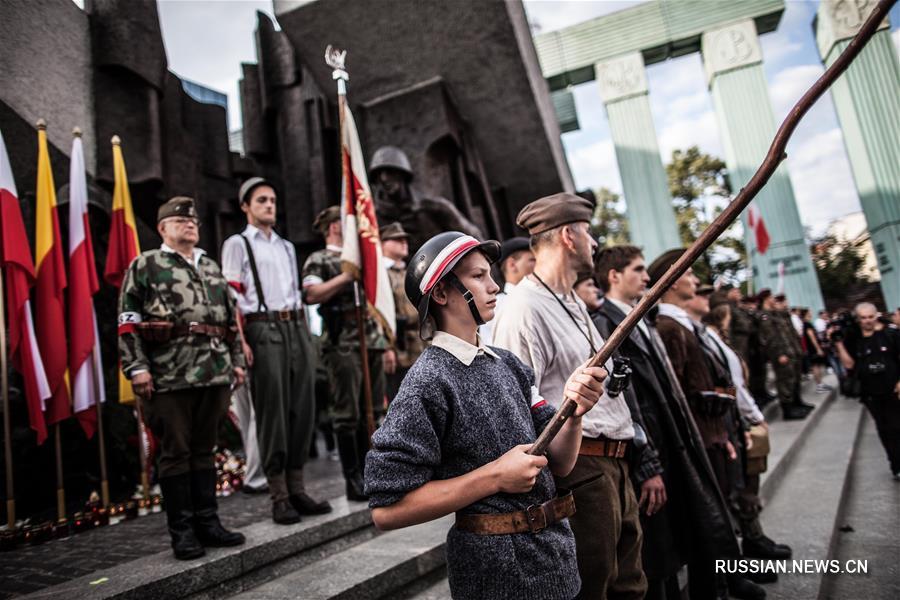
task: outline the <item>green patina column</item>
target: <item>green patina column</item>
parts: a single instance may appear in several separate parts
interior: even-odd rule
[[[648,97],[647,81],[641,52],[632,53],[596,63],[595,73],[607,114],[613,141],[626,204],[632,243],[642,247],[647,261],[651,261],[667,249],[681,246],[666,175],[660,155]]]
[[[762,67],[762,56],[754,20],[747,19],[709,30],[702,35],[701,44],[704,64],[722,137],[732,185],[735,191],[746,184],[764,159],[775,133],[775,120]],[[764,254],[758,251],[746,222],[747,210],[743,215],[751,259],[755,288],[778,289],[782,271],[785,292],[791,305],[809,307],[815,312],[825,307],[802,227],[786,165],[782,164],[753,201],[762,215],[771,240],[769,247]]]
[[[881,27],[855,61],[832,87],[831,92],[841,126],[849,160],[875,252],[881,277],[881,289],[889,310],[900,306],[900,63],[890,35],[889,25],[886,18]],[[820,54],[826,67],[830,66],[844,50],[875,6],[875,1],[851,3],[822,0],[814,25]]]

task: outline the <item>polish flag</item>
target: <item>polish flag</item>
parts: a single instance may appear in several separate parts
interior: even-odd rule
[[[376,219],[373,201],[367,178],[364,159],[354,119],[346,101],[340,102],[342,130],[342,184],[341,211],[343,234],[343,244],[341,257],[343,270],[352,274],[357,280],[361,279],[368,304],[374,311],[389,339],[394,337],[395,311],[393,295],[381,248],[378,224]]]
[[[5,290],[5,302],[9,326],[9,348],[13,367],[22,375],[30,425],[36,434],[38,444],[42,444],[48,435],[44,418],[45,401],[52,396],[36,339],[28,290],[33,286],[35,279],[34,265],[22,217],[16,188],[2,133],[0,133],[0,262]]]
[[[70,168],[69,227],[69,276],[68,301],[69,349],[69,371],[73,374],[72,395],[74,412],[88,438],[93,436],[97,422],[96,403],[105,401],[104,383],[100,353],[98,326],[92,297],[99,289],[88,219],[88,199],[82,142],[79,134],[73,141]]]
[[[770,244],[770,237],[760,211],[756,204],[751,204],[748,210],[748,214],[747,219],[749,228],[753,231],[757,250],[760,254],[765,254]]]

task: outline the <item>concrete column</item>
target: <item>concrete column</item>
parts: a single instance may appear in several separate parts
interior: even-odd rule
[[[634,52],[595,64],[596,76],[609,121],[626,202],[632,243],[642,247],[647,261],[651,261],[666,250],[681,246],[666,175],[660,155],[649,103],[647,82],[641,52]]]
[[[725,157],[733,189],[738,190],[747,183],[764,159],[775,133],[775,120],[762,67],[762,55],[754,22],[748,19],[705,32],[701,40],[701,51],[725,150]],[[787,168],[784,162],[753,201],[759,209],[772,241],[763,255],[755,247],[753,237],[746,226],[746,210],[743,219],[748,232],[747,243],[751,258],[755,289],[768,288],[775,290],[779,282],[779,265],[783,264],[784,290],[791,305],[809,307],[815,312],[825,307],[805,238]]]
[[[850,67],[830,89],[842,129],[848,156],[876,255],[881,278],[881,289],[889,310],[900,306],[900,63],[890,35],[889,25],[887,19]],[[822,0],[814,23],[819,52],[826,67],[830,66],[844,50],[874,8],[876,2],[840,2]]]

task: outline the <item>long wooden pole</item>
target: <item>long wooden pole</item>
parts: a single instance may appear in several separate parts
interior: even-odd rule
[[[5,313],[4,308],[4,285],[2,273],[2,268],[0,268],[0,390],[2,390],[5,464],[6,500],[6,505],[8,521],[8,531],[15,531],[15,503],[11,431],[11,421],[8,386],[6,325],[3,321]]]
[[[802,97],[792,109],[781,125],[761,166],[734,199],[700,236],[664,274],[612,333],[598,353],[591,359],[590,366],[604,365],[620,344],[626,339],[637,324],[662,295],[735,220],[764,186],[780,164],[786,157],[785,148],[797,125],[810,108],[848,67],[875,33],[879,25],[897,0],[881,0],[860,29],[840,56]],[[573,414],[577,406],[574,401],[566,399],[527,453],[534,455],[542,455],[564,424]]]
[[[372,394],[371,377],[366,340],[366,328],[367,306],[364,293],[360,291],[359,281],[353,281],[354,298],[363,381],[363,388],[368,438],[370,446],[372,436],[375,430],[374,409]],[[342,64],[347,53],[333,53],[330,45],[326,51],[326,63],[334,68],[333,77],[337,81],[339,118],[339,142],[343,181],[341,201],[342,205],[349,200],[342,195],[352,189],[350,167],[344,156],[344,144],[346,100],[346,83],[349,77]],[[363,278],[363,265],[360,265],[359,279]]]
[[[58,522],[62,523],[67,520],[66,513],[66,507],[64,485],[62,453],[61,442],[61,423],[56,423],[54,427],[56,462],[57,496],[57,514]]]
[[[96,369],[92,369],[95,384],[94,389],[98,391],[95,401],[96,414],[97,418],[97,431],[101,479],[101,501],[104,508],[109,507],[109,491],[104,431],[102,405],[99,392],[102,384],[99,377]],[[96,346],[92,353],[99,353],[99,346]],[[99,345],[99,336],[95,340]]]

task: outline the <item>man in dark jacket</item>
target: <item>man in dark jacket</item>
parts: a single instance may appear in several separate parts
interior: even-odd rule
[[[680,598],[676,573],[685,564],[699,565],[710,564],[713,558],[737,555],[738,550],[726,505],[705,452],[703,442],[677,380],[673,374],[663,345],[653,325],[642,320],[619,348],[619,353],[631,360],[633,386],[637,400],[640,422],[660,469],[655,474],[639,467],[633,471],[633,480],[640,496],[641,520],[644,537],[642,556],[644,569],[648,579],[648,599]],[[614,246],[600,252],[596,267],[596,280],[606,296],[603,305],[593,315],[594,322],[601,334],[607,336],[622,322],[644,292],[649,279],[641,250],[633,246]],[[689,574],[692,597],[709,596],[715,585],[714,570],[695,567]],[[659,496],[668,501],[659,506]]]

